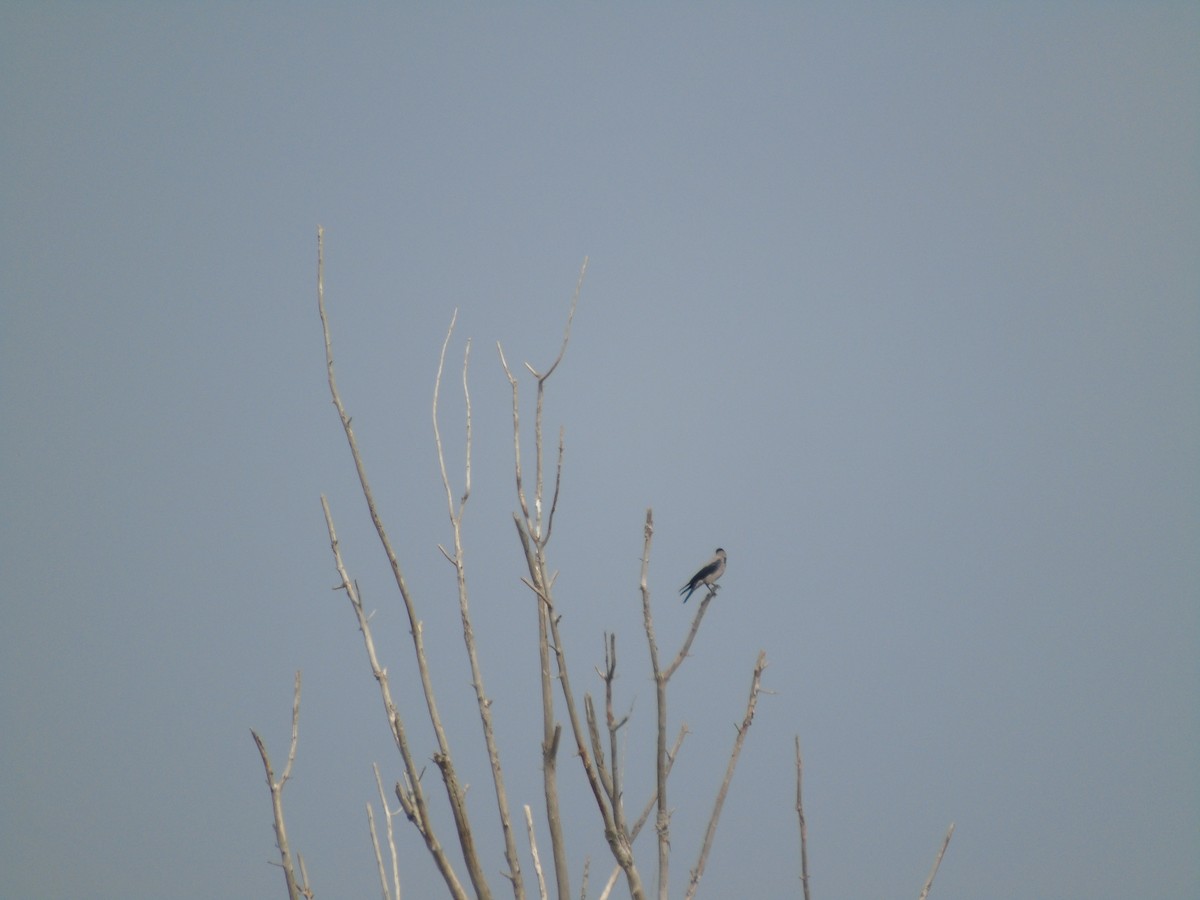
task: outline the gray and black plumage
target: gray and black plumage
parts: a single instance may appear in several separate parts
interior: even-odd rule
[[[679,592],[683,597],[683,602],[686,603],[694,591],[703,585],[713,588],[716,582],[724,573],[726,566],[726,553],[722,548],[717,548],[714,557],[709,561],[694,574],[687,584],[682,587]]]

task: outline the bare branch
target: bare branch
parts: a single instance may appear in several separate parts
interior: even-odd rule
[[[576,287],[572,298],[562,343],[557,357],[544,375],[539,375],[527,362],[530,371],[541,383],[551,376],[564,356],[570,336],[571,326],[581,292],[589,260],[585,255],[578,278]]]
[[[724,778],[718,793],[705,835],[701,851],[694,869],[692,869],[689,885],[685,895],[686,900],[690,900],[694,896],[706,864],[725,797],[729,787],[746,734],[751,726],[761,688],[761,676],[767,665],[765,651],[760,651],[754,671],[751,689],[744,719],[737,729],[737,735]]]
[[[290,772],[296,753],[298,737],[298,716],[301,686],[301,672],[295,674],[291,741],[288,760],[282,777],[276,780],[264,741],[255,730],[250,731],[260,754],[271,796],[275,831],[287,888],[289,900],[298,900],[303,896],[311,896],[306,871],[301,880],[297,878],[287,834],[282,804],[282,790],[290,776]]]
[[[614,712],[613,689],[617,669],[616,634],[608,634],[605,650],[605,669],[603,676],[605,685],[606,721],[609,734],[611,765],[611,791],[610,796],[614,814],[614,820],[619,831],[628,835],[623,806],[623,791],[618,741],[618,732],[628,720],[628,715],[618,720]]]
[[[545,548],[546,540],[542,532],[544,467],[543,462],[543,452],[544,446],[542,429],[545,383],[543,379],[539,379],[537,384],[534,427],[535,453],[535,490],[534,497],[535,519],[529,526],[533,537],[540,547]]]
[[[411,787],[411,779],[406,772],[404,776],[406,786],[397,781],[394,791],[407,818],[420,830],[423,826],[419,819],[420,814],[416,806]]]
[[[393,883],[390,892],[387,884],[372,821],[372,838],[375,845],[376,854],[385,900],[400,900],[401,894],[399,877],[397,848],[394,837],[393,820],[398,811],[393,811],[389,806],[383,786],[378,764],[372,764],[382,809],[385,815],[387,841],[389,849]],[[371,818],[370,806],[368,803],[368,814]]]
[[[715,598],[717,591],[717,586],[713,584],[701,602],[694,617],[689,632],[675,658],[663,672],[663,680],[669,680],[685,659],[696,636],[703,618],[711,601]]]
[[[644,805],[642,811],[630,831],[630,839],[631,843],[637,838],[649,817],[651,812],[655,809],[658,793],[654,791]],[[671,749],[668,754],[667,769],[668,776],[673,765],[683,741],[688,732],[686,726],[682,726]],[[620,866],[614,866],[606,885],[598,900],[606,900],[621,872]]]
[[[557,894],[559,898],[569,897],[569,871],[557,786],[557,756],[561,735],[561,726],[556,720],[554,708],[548,625],[548,596],[549,586],[542,583],[544,569],[537,564],[537,554],[528,537],[520,516],[514,513],[514,521],[526,558],[532,581],[524,582],[534,591],[538,628],[539,668],[543,723],[542,755],[543,787],[554,862]],[[519,445],[516,445],[518,492],[520,487]],[[514,379],[514,430],[516,430],[516,384]],[[523,508],[525,499],[521,496]]]
[[[415,609],[415,605],[373,496],[351,423],[337,388],[329,325],[323,296],[323,229],[318,228],[318,304],[325,344],[328,381],[332,400],[345,432],[369,514],[386,555],[408,616],[426,706],[439,749],[434,757],[442,776],[464,860],[475,891],[481,900],[490,900],[490,890],[477,854],[466,806],[464,792],[455,771],[448,741],[437,705],[425,651],[421,627]]]
[[[462,377],[463,383],[466,421],[465,430],[465,443],[466,447],[465,462],[464,491],[460,500],[460,508],[465,506],[471,492],[471,460],[472,432],[471,401],[468,382],[468,368],[471,343],[469,338],[465,346]]]
[[[926,900],[931,888],[933,882],[952,836],[955,826],[952,821],[947,831],[940,849],[933,864],[932,868],[925,884],[919,896],[919,900]]]
[[[551,518],[544,533],[542,529],[543,505],[543,448],[542,427],[544,403],[545,383],[557,368],[563,358],[569,341],[571,325],[577,306],[588,262],[585,257],[572,299],[562,343],[557,357],[544,374],[539,373],[530,363],[525,363],[526,369],[537,379],[537,388],[535,412],[535,462],[534,517],[530,516],[528,504],[521,485],[517,383],[509,368],[499,344],[501,361],[513,390],[514,414],[514,442],[517,458],[517,489],[526,525],[534,541],[544,548],[549,539],[549,533],[560,487],[563,444],[563,434],[560,428],[558,476],[551,508]]]
[[[613,781],[613,776],[606,763],[593,701],[590,694],[585,693],[584,697],[585,705],[585,713],[593,755],[602,784],[611,805],[615,805],[615,791]]]
[[[340,589],[346,592],[358,621],[371,671],[379,686],[386,716],[404,765],[407,786],[404,790],[397,783],[396,794],[406,815],[418,830],[453,896],[458,900],[466,900],[467,896],[456,873],[432,827],[420,778],[420,772],[408,744],[404,723],[392,696],[387,672],[379,663],[368,618],[365,612],[358,589],[345,567],[327,499],[322,495],[321,500],[335,564],[341,580]],[[414,630],[420,635],[420,625],[418,621]]]
[[[652,670],[656,691],[656,786],[657,808],[656,830],[658,837],[658,900],[667,900],[669,885],[670,844],[669,839],[670,814],[667,795],[666,736],[667,712],[667,685],[670,674],[661,672],[651,609],[651,596],[648,581],[649,560],[654,530],[652,509],[647,508],[644,529],[644,544],[640,577],[640,590],[642,599],[644,627],[648,643]],[[698,627],[698,622],[693,627],[693,633]]]
[[[301,673],[298,669],[294,678],[294,689],[291,737],[288,759],[280,781],[280,789],[289,780],[297,749],[298,741],[298,720],[301,691]]]
[[[300,894],[308,900],[313,900],[314,893],[309,883],[309,879],[303,854],[298,852],[297,857],[300,870]]]
[[[526,521],[530,520],[529,510],[526,501],[523,485],[521,460],[518,382],[511,372],[499,342],[497,342],[497,348],[503,368],[512,388],[513,402],[513,410],[512,415],[513,421],[514,443],[516,489],[523,516]]]
[[[462,508],[465,504],[465,496],[460,508],[456,511],[449,479],[446,468],[440,433],[438,417],[440,387],[446,353],[457,318],[457,308],[454,313],[441,349],[435,381],[432,404],[432,417],[435,445],[437,449],[440,471],[452,523],[461,516]],[[469,440],[467,445],[466,466],[469,473],[470,447]],[[466,389],[466,364],[464,360],[464,392]],[[466,351],[469,355],[469,341]],[[470,420],[468,411],[468,430]]]
[[[459,505],[456,510],[445,463],[445,456],[438,423],[440,385],[446,351],[454,326],[455,314],[442,347],[435,383],[432,414],[436,448],[454,540],[454,554],[452,558],[443,548],[443,553],[455,567],[462,629],[489,761],[501,827],[505,842],[505,855],[509,868],[507,875],[513,887],[516,900],[523,900],[525,893],[518,852],[508,804],[499,750],[495,737],[490,701],[487,697],[470,614],[465,564],[465,552],[462,534],[462,520],[470,490],[471,428],[471,410],[468,377],[470,342],[467,342],[463,365],[463,382],[466,411],[465,486]]]
[[[560,493],[562,470],[563,466],[565,431],[560,427],[555,483],[550,510],[547,522],[545,540],[548,544],[551,534],[556,510]]]
[[[539,889],[540,900],[548,900],[547,888],[537,846],[534,825],[530,806],[526,804],[523,808],[527,825],[530,848]]]
[[[716,594],[715,586],[710,587],[695,615],[690,629],[677,655],[665,670],[660,668],[659,653],[651,609],[651,595],[648,582],[649,561],[654,529],[652,509],[647,509],[644,530],[644,544],[640,580],[640,589],[643,607],[643,622],[649,648],[651,664],[656,690],[656,791],[657,805],[656,832],[658,836],[658,900],[667,900],[669,889],[670,840],[670,812],[667,790],[667,751],[666,742],[667,710],[667,688],[669,680],[685,659],[698,631],[709,604]]]
[[[391,895],[387,880],[383,862],[382,854],[375,825],[373,809],[370,802],[366,802],[366,810],[370,834],[377,866],[377,870],[381,885],[384,900],[391,900]]]
[[[796,774],[796,807],[799,823],[801,866],[801,878],[804,900],[810,900],[807,846],[807,832],[802,800],[802,760],[799,735],[795,735]]]

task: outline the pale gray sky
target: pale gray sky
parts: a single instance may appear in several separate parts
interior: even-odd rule
[[[378,896],[365,818],[376,760],[390,782],[400,775],[351,613],[335,581],[317,497],[327,493],[423,757],[434,749],[415,702],[406,631],[327,396],[314,286],[316,225],[326,227],[326,286],[343,391],[424,620],[497,896],[505,892],[449,568],[435,547],[449,540],[428,415],[437,354],[453,309],[460,312],[452,359],[471,336],[476,465],[467,532],[472,598],[514,802],[540,808],[531,603],[512,526],[510,395],[494,349],[541,366],[553,359],[581,259],[591,259],[567,358],[551,383],[547,424],[566,427],[564,490],[551,555],[578,687],[597,691],[602,631],[618,632],[631,762],[651,747],[653,706],[637,593],[642,517],[652,505],[657,527],[651,572],[660,638],[673,649],[690,621],[674,590],[720,544],[730,553],[723,589],[674,688],[670,722],[692,729],[674,777],[674,896],[681,895],[761,647],[768,653],[767,687],[723,816],[701,895],[775,898],[799,893],[791,737],[803,738],[813,891],[821,899],[917,895],[947,824],[958,824],[933,897],[1174,898],[1200,894],[1200,56],[1200,9],[1192,3],[513,6],[492,9],[274,4],[9,3],[0,12],[0,434],[4,515],[0,523],[0,896],[28,898],[281,897],[267,792],[249,728],[285,754],[293,671],[304,670],[301,742],[286,810],[320,898]],[[596,887],[610,864],[582,776],[569,756],[563,764],[576,892],[585,855]],[[410,827],[399,821],[405,896],[435,896],[439,881]],[[461,440],[461,398],[448,391],[444,436]],[[639,806],[652,776],[635,766],[628,795]],[[655,870],[649,833],[637,847],[646,873]]]

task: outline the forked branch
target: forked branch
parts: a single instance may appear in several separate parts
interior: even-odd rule
[[[390,854],[391,884],[389,884],[370,802],[366,805],[370,833],[384,900],[400,900],[401,895],[399,878],[398,857],[393,826],[393,819],[401,811],[391,809],[384,790],[378,764],[372,764],[386,826],[386,838]]]
[[[301,674],[299,670],[295,673],[291,737],[287,763],[280,777],[276,779],[264,741],[256,731],[250,731],[260,753],[271,795],[275,831],[288,893],[289,900],[298,900],[303,897],[312,899],[313,895],[302,860],[300,860],[301,874],[297,876],[287,835],[282,804],[282,790],[290,778],[298,743],[298,718],[301,690]]]
[[[539,373],[528,361],[524,365],[537,381],[535,424],[535,477],[534,508],[535,514],[531,516],[523,485],[520,444],[518,382],[509,367],[501,346],[497,341],[497,347],[501,362],[513,391],[513,414],[516,486],[523,516],[535,542],[544,547],[549,539],[561,484],[564,435],[560,428],[555,487],[550,509],[550,517],[543,531],[543,443],[542,431],[545,385],[563,359],[570,338],[571,326],[576,311],[589,259],[585,256],[572,298],[562,341],[558,354],[545,373]]]

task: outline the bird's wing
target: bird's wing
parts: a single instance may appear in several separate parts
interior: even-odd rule
[[[721,562],[719,558],[715,558],[699,570],[691,579],[690,585],[698,585],[718,570]]]

